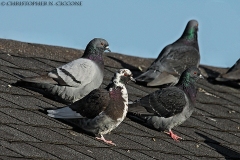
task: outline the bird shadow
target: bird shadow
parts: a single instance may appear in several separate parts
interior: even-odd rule
[[[140,124],[143,125],[143,126],[156,131],[162,131],[164,130],[159,130],[148,124],[147,125],[146,119],[142,118],[141,119],[138,115],[137,117],[136,114],[129,112],[127,114],[127,118],[131,119],[130,120]]]
[[[40,94],[44,97],[48,99],[50,99],[57,102],[62,103],[68,105],[66,104],[70,104],[70,103],[60,98],[58,98],[58,97],[48,93],[43,89],[37,88],[33,86],[31,86],[31,83],[27,83],[23,81],[17,81],[16,83],[12,83],[11,85],[17,87],[21,87],[29,90],[32,91],[36,92]]]
[[[20,87],[33,91],[43,95],[43,97],[59,102],[64,104],[68,104],[70,103],[66,101],[60,98],[59,98],[56,96],[49,94],[43,89],[42,89],[35,87],[34,86],[32,83],[29,83],[21,80],[22,79],[27,78],[19,74],[15,73],[14,73],[20,80],[16,81],[18,82],[12,83],[11,84],[11,85],[16,87]]]
[[[227,81],[221,82],[216,80],[216,79],[220,74],[221,73],[212,70],[203,66],[200,67],[203,68],[206,72],[208,74],[208,78],[205,79],[210,83],[214,85],[221,85],[234,88],[239,89],[240,87],[239,83],[238,85],[239,82],[235,81]]]
[[[237,82],[233,81],[228,81],[222,82],[214,80],[212,83],[213,84],[223,85],[226,86],[231,87],[236,89],[240,89],[240,85],[239,84],[240,82],[235,81]]]
[[[197,132],[195,132],[196,134],[205,139],[204,142],[206,144],[211,147],[215,150],[220,154],[224,156],[227,159],[238,159],[240,158],[240,154],[239,152],[232,149],[226,146],[224,146],[219,142],[210,138],[207,136]]]
[[[117,58],[112,57],[110,56],[106,56],[109,58],[119,63],[120,63],[123,68],[126,68],[131,70],[135,78],[136,75],[134,74],[140,74],[141,73],[139,69],[139,68],[136,67],[130,64],[126,63],[123,61]]]

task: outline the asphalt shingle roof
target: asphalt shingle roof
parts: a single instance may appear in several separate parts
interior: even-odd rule
[[[20,77],[34,76],[71,61],[81,56],[84,51],[74,49],[45,45],[26,43],[10,40],[0,39],[0,159],[98,159],[206,159],[240,159],[240,89],[230,86],[212,83],[211,79],[219,74],[227,71],[227,69],[205,66],[201,66],[204,75],[209,78],[198,82],[199,91],[197,99],[197,107],[194,113],[185,123],[173,129],[177,134],[185,139],[180,142],[175,142],[166,134],[144,126],[127,118],[124,121],[119,127],[105,137],[114,141],[118,146],[110,146],[98,141],[93,137],[75,126],[73,120],[59,120],[48,117],[42,110],[49,108],[63,107],[65,105],[48,98],[37,92],[13,85]],[[109,82],[114,72],[120,68],[129,68],[136,75],[140,74],[139,68],[146,69],[153,60],[135,57],[114,53],[105,53],[105,62],[106,65],[104,82],[101,87],[105,87]],[[132,101],[156,90],[158,88],[149,88],[131,83],[127,87],[130,101]]]

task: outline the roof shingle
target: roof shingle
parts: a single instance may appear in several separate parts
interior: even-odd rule
[[[37,75],[80,57],[84,51],[74,49],[52,46],[19,42],[11,40],[0,39],[0,159],[13,159],[17,158],[28,159],[240,159],[240,90],[232,87],[211,83],[211,78],[215,77],[222,73],[226,72],[226,69],[200,65],[201,68],[209,79],[198,82],[199,91],[197,99],[197,106],[193,115],[184,123],[180,126],[174,128],[175,132],[185,139],[180,144],[171,139],[165,134],[144,126],[127,118],[124,121],[121,125],[110,134],[105,136],[114,141],[118,145],[116,147],[107,145],[94,139],[95,138],[87,134],[80,129],[76,128],[73,120],[58,120],[49,117],[41,111],[47,108],[63,107],[65,105],[45,97],[37,92],[11,85],[20,78]],[[147,59],[124,55],[116,53],[105,53],[105,65],[106,63],[104,83],[101,87],[105,87],[109,82],[114,72],[120,68],[129,68],[135,76],[140,74],[139,67],[145,69],[150,65],[153,59]],[[132,101],[156,90],[158,88],[149,88],[131,83],[127,87],[129,94],[129,100]]]

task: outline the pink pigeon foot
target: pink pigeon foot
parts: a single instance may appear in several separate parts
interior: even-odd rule
[[[103,136],[102,134],[100,138],[98,137],[94,137],[98,140],[101,140],[108,144],[110,144],[116,146],[116,144],[111,141],[106,140]]]
[[[170,135],[172,139],[173,139],[178,142],[179,142],[179,139],[183,139],[175,134],[170,130],[169,132],[164,132]]]

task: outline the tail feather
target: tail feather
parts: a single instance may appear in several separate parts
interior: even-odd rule
[[[50,89],[54,87],[54,84],[42,83],[38,83],[27,81],[20,80],[18,81],[14,84],[12,85],[19,86],[26,88],[29,88],[33,90],[38,90],[36,91],[41,90]]]
[[[54,84],[58,84],[55,80],[47,75],[43,75],[39,76],[31,77],[26,77],[20,80],[23,81],[33,83],[41,83]]]
[[[166,84],[172,84],[170,83],[176,84],[178,80],[178,76],[177,74],[171,75],[174,73],[170,73],[162,71],[151,70],[147,70],[147,71],[135,78],[138,82],[146,82],[147,84],[147,86],[158,86]]]
[[[153,70],[149,70],[143,73],[137,77],[135,79],[140,82],[147,82],[147,83],[152,81],[152,79],[153,81],[156,76],[156,72],[153,71]]]
[[[149,112],[148,112],[147,108],[146,108],[140,104],[141,102],[140,103],[138,99],[137,101],[133,102],[133,103],[128,105],[128,113],[131,113],[135,115],[142,116],[152,116],[156,114]]]
[[[71,119],[80,118],[86,118],[84,117],[80,114],[68,107],[64,107],[64,108],[53,110],[47,110],[48,114],[48,116],[55,118]]]

